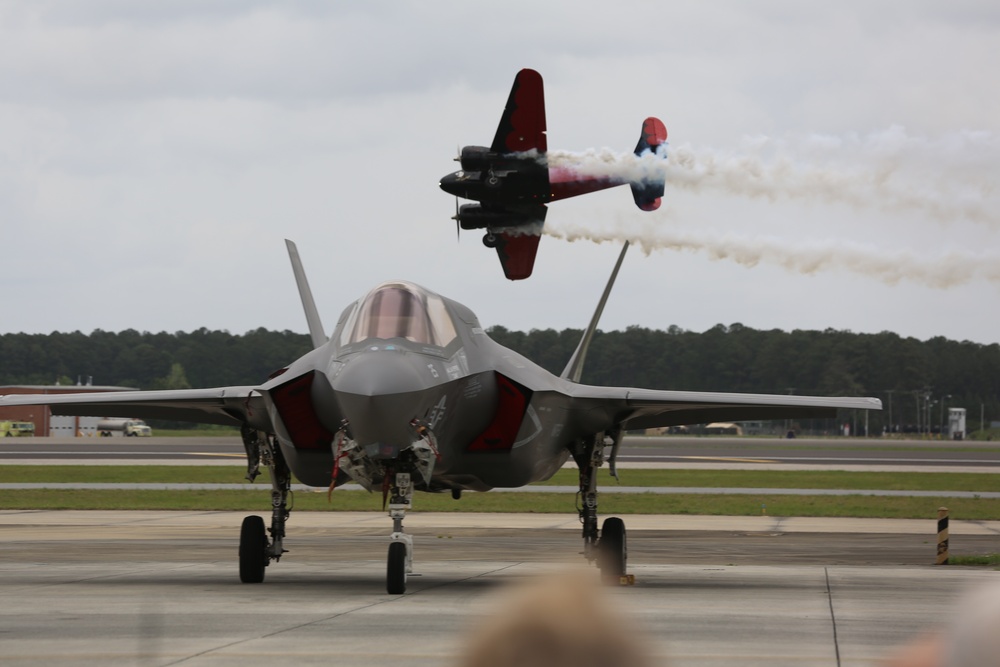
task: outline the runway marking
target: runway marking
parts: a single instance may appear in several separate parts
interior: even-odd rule
[[[716,461],[733,462],[754,463],[773,464],[780,463],[780,460],[766,459],[758,459],[731,457],[690,456],[679,456],[673,458],[693,460],[701,460]]]
[[[246,458],[246,454],[234,454],[218,453],[196,452],[183,452],[182,454],[186,455],[197,456],[212,457],[235,458],[239,458],[241,459]]]
[[[887,463],[901,465],[915,463],[951,464],[962,465],[985,464],[995,465],[1000,464],[1000,459],[925,458],[894,458],[872,457],[838,457],[821,455],[810,457],[782,456],[777,459],[768,460],[762,459],[743,459],[732,457],[707,457],[649,454],[623,454],[618,456],[618,460],[671,460],[694,459],[772,463],[794,462],[836,462],[840,463],[855,462],[863,464],[877,463]]]

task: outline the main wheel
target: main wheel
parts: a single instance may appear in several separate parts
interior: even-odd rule
[[[402,542],[392,542],[389,546],[387,562],[387,592],[392,595],[400,595],[406,592],[406,545]]]
[[[599,545],[599,565],[603,578],[608,581],[616,581],[627,573],[627,546],[625,525],[622,519],[615,517],[609,517],[603,522]]]
[[[498,244],[498,240],[495,234],[491,232],[485,234],[482,241],[485,246],[489,248],[495,248]]]
[[[245,517],[241,528],[239,552],[239,560],[240,580],[244,583],[260,583],[264,581],[265,568],[268,564],[267,549],[267,539],[264,521],[261,517],[253,515]]]

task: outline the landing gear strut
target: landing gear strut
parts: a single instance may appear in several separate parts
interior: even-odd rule
[[[390,491],[389,514],[393,521],[393,530],[391,534],[387,560],[387,575],[386,584],[387,592],[392,595],[402,595],[406,589],[407,576],[412,573],[413,537],[404,532],[403,522],[407,510],[412,507],[412,497],[413,489],[410,473],[399,472],[394,474]]]
[[[244,583],[261,583],[264,579],[265,569],[272,559],[276,561],[287,551],[282,547],[285,534],[285,524],[289,516],[288,498],[290,494],[291,474],[279,447],[273,439],[251,428],[244,427],[241,431],[248,456],[248,478],[252,481],[257,475],[261,463],[267,466],[272,482],[272,515],[270,528],[266,532],[263,518],[253,515],[245,518],[241,529],[239,553],[240,580]]]
[[[573,454],[579,468],[578,510],[582,527],[582,536],[584,540],[584,556],[590,562],[596,561],[604,580],[610,583],[617,583],[627,576],[627,545],[625,524],[619,517],[608,517],[598,532],[598,514],[597,469],[603,465],[605,448],[611,446],[611,472],[615,475],[614,460],[621,437],[620,433],[611,434],[599,433],[592,440],[578,442]]]

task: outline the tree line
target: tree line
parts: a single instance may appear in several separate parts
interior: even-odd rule
[[[591,345],[582,379],[583,383],[663,389],[811,395],[873,396],[883,399],[883,413],[871,415],[871,430],[893,427],[900,430],[939,426],[947,416],[947,407],[966,407],[971,431],[978,427],[981,412],[987,423],[1000,417],[1000,345],[953,341],[940,337],[922,341],[892,333],[858,334],[847,331],[758,330],[738,324],[719,325],[700,333],[673,327],[657,330],[634,326],[623,331],[597,332]],[[153,333],[128,330],[116,333],[103,331],[41,334],[11,333],[0,336],[0,385],[74,383],[91,377],[94,384],[156,389],[256,384],[311,349],[309,335],[260,328],[241,335],[202,328],[191,332]],[[558,375],[583,335],[580,329],[513,331],[497,325],[487,331],[495,341],[520,353]]]

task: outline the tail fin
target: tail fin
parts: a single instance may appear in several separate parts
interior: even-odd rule
[[[587,352],[605,305],[624,259],[629,243],[626,241],[592,318],[581,340],[560,377],[575,382],[579,382],[581,377],[584,363]]]
[[[666,143],[667,131],[662,121],[654,117],[648,117],[643,123],[639,140],[634,151],[635,155],[640,156],[647,151],[656,152],[659,147]],[[662,181],[646,181],[642,183],[632,183],[631,188],[634,200],[638,208],[645,211],[652,211],[659,208],[666,184]]]
[[[295,243],[286,239],[286,244],[300,296],[306,316],[314,349],[323,346],[328,340],[321,322]]]

